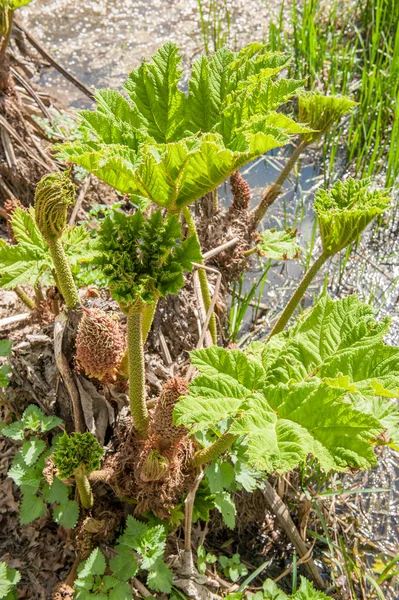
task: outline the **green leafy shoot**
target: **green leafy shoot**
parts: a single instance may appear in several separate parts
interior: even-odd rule
[[[51,275],[53,264],[47,243],[41,234],[35,222],[34,210],[31,206],[29,210],[18,207],[13,211],[11,219],[11,226],[16,243],[0,246],[0,287],[7,289],[14,289],[17,285],[28,283],[34,286],[43,275]],[[61,239],[70,264],[89,262],[93,259],[95,254],[92,246],[92,242],[88,230],[81,225],[65,229]]]
[[[11,367],[7,364],[1,364],[0,369],[0,388],[6,388],[9,382],[9,378],[11,371]],[[2,339],[0,342],[0,358],[7,357],[11,354],[12,342],[6,339]]]
[[[0,597],[4,600],[17,600],[17,595],[16,584],[20,581],[21,577],[19,571],[12,569],[8,568],[6,562],[0,562]]]
[[[375,217],[381,214],[388,208],[390,201],[390,195],[388,190],[371,190],[369,179],[355,180],[349,177],[345,182],[337,181],[330,189],[317,191],[314,204],[322,240],[324,253],[330,256],[338,252],[357,239],[360,234]]]
[[[288,230],[278,231],[274,229],[270,229],[258,234],[257,233],[255,239],[256,245],[254,251],[256,251],[259,256],[277,260],[288,260],[299,257],[302,249],[296,241],[296,232],[289,229]]]
[[[322,136],[347,113],[357,104],[349,98],[344,96],[325,96],[317,92],[302,92],[298,97],[298,122],[307,124],[313,131],[307,132],[301,134],[301,140],[308,144],[317,140]]]
[[[89,170],[121,192],[138,195],[170,210],[178,210],[214,189],[240,167],[269,150],[286,144],[294,134],[311,132],[309,128],[299,124],[277,110],[294,96],[303,82],[276,78],[290,60],[286,55],[268,52],[265,45],[254,43],[236,53],[223,48],[211,58],[203,56],[194,64],[187,95],[179,89],[181,74],[179,67],[181,60],[176,44],[168,43],[155,54],[150,62],[143,62],[140,67],[132,72],[125,86],[128,99],[115,91],[103,90],[97,93],[97,111],[82,111],[83,123],[96,138],[91,142],[73,141],[60,146],[60,156]]]
[[[132,591],[130,585],[126,582],[130,577],[128,569],[125,574],[119,569],[117,573],[113,571],[110,560],[111,570],[107,569],[107,563],[104,555],[100,549],[96,548],[84,562],[79,565],[77,578],[74,583],[74,598],[77,600],[88,600],[95,597],[99,600],[132,600]]]
[[[201,574],[205,574],[208,564],[214,564],[218,560],[216,555],[207,552],[204,546],[200,545],[197,550],[197,569]]]
[[[270,578],[266,580],[263,585],[263,590],[255,593],[253,597],[254,600],[327,600],[328,598],[324,593],[314,589],[313,583],[302,577],[300,587],[294,594],[289,596],[282,591]]]
[[[192,262],[199,262],[201,258],[200,247],[194,235],[182,240],[181,226],[177,218],[171,215],[164,218],[159,210],[146,219],[140,210],[131,216],[118,211],[114,211],[104,219],[100,230],[98,246],[99,256],[95,262],[99,265],[107,280],[112,297],[120,303],[121,307],[130,307],[138,301],[145,303],[153,303],[161,296],[171,293],[175,295],[184,284],[183,271],[192,269]]]
[[[49,449],[46,442],[38,436],[46,433],[62,423],[61,419],[51,416],[46,416],[36,405],[30,405],[25,411],[20,420],[2,429],[2,434],[15,440],[25,440],[20,449],[15,456],[7,475],[12,478],[15,484],[20,487],[23,497],[20,508],[20,521],[23,526],[46,514],[46,503],[53,506],[53,517],[55,522],[67,528],[75,528],[79,515],[79,504],[69,498],[72,490],[57,477],[53,477],[51,484],[46,481],[43,474],[48,459],[54,448]],[[34,431],[38,435],[31,435]]]
[[[309,454],[317,458],[323,471],[337,470],[342,472],[348,468],[369,468],[376,463],[372,443],[380,443],[381,434],[387,431],[391,440],[397,431],[398,412],[389,395],[399,395],[399,348],[384,345],[383,338],[388,329],[387,319],[376,323],[372,309],[353,296],[334,302],[327,295],[289,331],[275,336],[266,344],[260,344],[247,355],[239,350],[227,350],[215,346],[192,352],[192,361],[201,374],[191,383],[189,394],[179,401],[174,411],[175,424],[191,427],[192,432],[213,430],[216,424],[228,418],[230,426],[227,432],[246,442],[248,463],[256,468],[268,472],[285,473],[305,461]],[[380,397],[383,393],[386,397],[382,411]]]
[[[18,441],[24,439],[26,434],[30,434],[32,432],[45,433],[53,429],[62,423],[62,419],[52,415],[48,416],[38,407],[35,405],[29,405],[24,412],[21,419],[3,428],[1,434],[14,440]]]
[[[113,600],[131,600],[132,596],[131,589],[127,582],[134,577],[141,571],[147,571],[147,584],[149,588],[157,592],[169,594],[172,588],[172,573],[163,560],[166,540],[166,531],[162,525],[150,526],[129,515],[124,533],[117,539],[113,554],[107,563],[104,555],[99,548],[95,549],[86,561],[81,564],[78,570],[78,576],[74,585],[75,596],[77,600],[85,600],[94,594],[98,597],[103,594],[102,598]],[[111,576],[104,574],[110,572]]]
[[[248,570],[246,566],[241,562],[239,553],[235,553],[230,557],[224,556],[219,556],[218,560],[223,573],[227,577],[234,583],[244,576],[248,574]]]

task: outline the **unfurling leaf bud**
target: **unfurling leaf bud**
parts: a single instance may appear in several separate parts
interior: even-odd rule
[[[67,224],[67,213],[68,207],[74,203],[75,188],[68,176],[68,172],[56,173],[45,176],[37,185],[35,195],[35,217],[37,225],[44,238],[48,241],[55,240],[60,238]]]
[[[158,481],[163,478],[166,474],[168,470],[169,466],[169,462],[167,458],[161,455],[156,449],[150,451],[143,463],[142,468],[140,472],[140,479],[144,482]]]

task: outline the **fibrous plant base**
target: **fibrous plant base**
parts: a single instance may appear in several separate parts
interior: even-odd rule
[[[144,514],[148,509],[160,518],[168,518],[170,509],[181,499],[195,477],[196,469],[189,464],[196,448],[195,440],[187,437],[187,428],[173,426],[172,413],[178,398],[188,390],[187,382],[182,378],[176,377],[165,383],[151,419],[151,435],[145,440],[138,438],[133,429],[130,421],[121,424],[115,435],[115,441],[122,440],[116,451],[105,461],[104,468],[112,473],[108,478],[108,482],[114,489],[117,497],[137,499],[138,503],[135,509],[135,514]]]

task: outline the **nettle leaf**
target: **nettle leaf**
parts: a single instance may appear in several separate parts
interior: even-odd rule
[[[51,487],[48,483],[44,485],[42,491],[43,498],[49,503],[54,503],[63,504],[68,502],[70,492],[71,488],[69,487],[57,477],[54,477]]]
[[[46,513],[46,506],[42,499],[33,494],[29,493],[24,493],[22,501],[20,505],[20,521],[23,526],[30,523],[34,520],[42,516]]]
[[[130,585],[122,581],[118,581],[109,591],[109,597],[108,595],[109,600],[132,600],[132,591]]]
[[[20,452],[23,459],[27,466],[31,466],[35,464],[39,457],[43,452],[46,448],[46,443],[42,440],[35,437],[31,437],[28,441],[23,444]]]
[[[17,421],[1,429],[1,433],[3,436],[8,437],[16,441],[24,439],[25,435],[25,425],[21,421]]]
[[[231,529],[235,529],[235,518],[236,510],[235,505],[229,493],[226,491],[215,493],[213,501],[215,508],[217,508],[222,515],[224,523]]]
[[[271,229],[258,234],[256,238],[256,247],[257,251],[260,256],[278,260],[286,260],[298,257],[301,251],[301,247],[296,243],[296,233],[290,230],[278,231]]]
[[[71,529],[75,527],[77,523],[79,518],[80,508],[78,502],[71,500],[67,500],[55,508],[53,512],[53,518],[55,522],[64,527]]]
[[[126,581],[134,577],[137,573],[139,568],[137,560],[133,553],[128,550],[122,550],[117,555],[112,557],[109,562],[109,565],[115,577],[121,580]]]
[[[28,467],[25,462],[20,452],[18,452],[14,458],[11,466],[7,474],[11,477],[16,485],[20,486],[23,491],[34,495],[39,489],[42,479],[42,469],[40,466],[40,462],[34,466]]]
[[[147,580],[147,584],[150,589],[167,594],[171,592],[173,580],[173,575],[170,569],[162,559],[158,559],[152,568],[148,575]]]
[[[313,588],[313,583],[301,576],[301,584],[297,592],[289,596],[282,591],[271,579],[267,579],[264,583],[262,592],[257,592],[254,596],[254,600],[328,600],[328,597],[323,593]]]
[[[7,365],[2,365],[0,368],[0,387],[6,388],[8,386],[9,380],[11,373],[11,368],[10,366],[6,364]]]
[[[10,340],[5,339],[1,339],[0,342],[0,357],[7,357],[10,355],[12,347],[13,342]]]
[[[396,393],[399,388],[399,348],[384,345],[382,340],[388,328],[388,320],[375,321],[372,309],[353,296],[334,302],[325,295],[314,308],[306,312],[296,325],[286,332],[275,336],[264,347],[262,354],[263,369],[259,359],[259,346],[254,356],[247,356],[239,351],[213,347],[193,353],[193,362],[201,373],[190,385],[189,393],[178,402],[174,412],[176,424],[191,426],[193,431],[213,429],[217,422],[227,419],[231,421],[229,432],[245,440],[249,463],[256,468],[284,473],[304,461],[309,454],[316,457],[324,470],[344,470],[348,468],[368,468],[376,463],[372,445],[387,427],[392,440],[397,439],[398,426],[394,424],[396,413],[375,404],[376,392],[383,390],[385,395]],[[360,396],[369,404],[367,410],[359,401]]]
[[[78,581],[94,575],[103,575],[105,571],[106,567],[106,563],[104,555],[100,549],[96,547],[91,553],[89,557],[79,566],[78,571]]]
[[[16,570],[8,568],[6,562],[0,562],[0,597],[6,600],[8,598],[8,594],[12,593],[15,589],[15,587],[21,578],[21,574]],[[12,596],[10,596],[10,600],[11,600]]]
[[[374,218],[382,213],[388,208],[390,201],[390,194],[386,189],[380,190],[370,190],[370,181],[366,179],[360,180],[349,178],[345,182],[337,181],[329,190],[319,190],[316,195],[314,205],[318,221],[324,252],[329,256],[335,254],[356,240],[359,235]]]
[[[229,463],[216,461],[209,466],[205,468],[205,474],[207,478],[209,487],[211,493],[216,493],[224,490],[229,489],[235,478],[235,474],[233,466]]]

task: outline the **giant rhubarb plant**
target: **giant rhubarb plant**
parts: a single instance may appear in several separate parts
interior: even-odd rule
[[[370,190],[370,180],[355,180],[350,178],[344,182],[337,181],[332,188],[325,190],[319,190],[316,196],[314,205],[322,241],[322,252],[305,274],[301,282],[272,330],[271,335],[281,332],[285,327],[312,280],[326,261],[356,240],[369,223],[377,216],[386,210],[390,201],[390,196],[388,190]]]
[[[128,366],[130,405],[135,427],[139,434],[144,437],[148,434],[149,418],[145,400],[145,378],[143,344],[151,325],[156,303],[159,297],[177,293],[184,283],[183,270],[191,270],[192,264],[201,257],[199,245],[195,236],[191,236],[182,241],[181,225],[176,217],[169,214],[163,218],[161,211],[154,212],[151,217],[145,218],[141,210],[130,216],[114,210],[104,221],[100,230],[98,247],[99,255],[95,260],[105,275],[111,295],[117,301],[123,313],[127,315],[128,327]]]
[[[385,345],[382,339],[389,329],[389,319],[376,322],[372,309],[353,296],[335,302],[325,295],[297,324],[286,332],[275,336],[267,343],[255,342],[245,352],[214,347],[192,352],[192,361],[200,373],[190,385],[189,393],[180,400],[174,411],[176,425],[190,426],[192,432],[215,432],[215,425],[223,423],[226,430],[213,444],[198,451],[194,457],[194,464],[199,465],[215,459],[239,439],[246,447],[249,464],[268,472],[285,473],[305,461],[309,454],[317,458],[322,469],[344,471],[349,468],[367,469],[377,463],[372,446],[383,439],[397,447],[399,411],[389,398],[399,396],[399,348]]]
[[[306,133],[311,131],[276,110],[291,98],[301,86],[303,82],[276,78],[290,60],[286,55],[267,52],[264,45],[255,43],[236,53],[224,48],[210,58],[201,56],[194,65],[186,94],[178,88],[182,72],[179,68],[181,58],[175,45],[168,43],[157,52],[149,63],[145,62],[131,73],[125,85],[127,98],[115,91],[105,90],[97,92],[97,111],[82,111],[83,124],[93,134],[93,141],[86,143],[78,141],[65,144],[60,148],[60,155],[65,159],[86,168],[121,192],[144,198],[174,213],[183,212],[191,231],[195,233],[195,225],[187,206],[213,190],[240,167],[269,150],[286,144],[293,134]],[[199,274],[206,310],[211,305],[205,272],[201,269]],[[216,326],[212,320],[211,331],[216,342]]]

